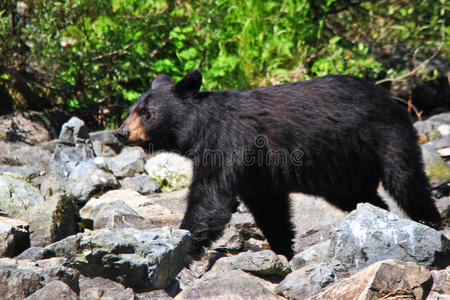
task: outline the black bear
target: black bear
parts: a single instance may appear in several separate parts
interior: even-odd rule
[[[321,196],[342,210],[350,211],[360,202],[367,202],[388,209],[376,192],[380,182],[411,219],[437,227],[442,222],[430,194],[429,183],[424,173],[421,152],[417,144],[417,136],[405,108],[393,101],[385,91],[365,80],[350,76],[328,76],[308,81],[253,89],[248,91],[200,91],[202,80],[201,72],[196,69],[189,72],[181,81],[174,83],[170,77],[162,74],[154,79],[151,90],[141,95],[131,108],[129,117],[116,132],[116,136],[125,143],[136,144],[155,150],[175,151],[192,159],[194,165],[193,178],[188,197],[188,206],[181,227],[192,233],[191,258],[199,258],[203,248],[219,237],[236,207],[238,197],[246,204],[267,239],[272,250],[290,259],[293,255],[292,247],[294,232],[290,217],[289,193],[298,192]]]

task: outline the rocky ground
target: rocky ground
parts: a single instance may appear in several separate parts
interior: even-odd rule
[[[81,119],[73,118],[64,124],[58,139],[51,140],[52,132],[44,132],[47,127],[34,124],[32,119],[15,116],[15,127],[0,143],[0,299],[173,299],[350,299],[450,299],[450,231],[448,227],[438,231],[404,218],[392,202],[391,212],[361,203],[355,211],[345,213],[334,208],[321,199],[298,194],[291,195],[297,235],[295,242],[296,254],[291,261],[271,251],[244,205],[239,206],[224,234],[207,252],[204,258],[186,267],[185,260],[190,238],[189,232],[177,229],[186,208],[185,200],[191,174],[190,163],[177,156],[162,153],[149,158],[140,148],[121,146],[110,131],[89,132]],[[450,168],[447,161],[450,156],[450,112],[415,124],[420,134],[428,174],[432,180],[436,202],[447,225],[450,220]],[[10,128],[0,118],[0,128]],[[22,138],[11,138],[18,132]]]

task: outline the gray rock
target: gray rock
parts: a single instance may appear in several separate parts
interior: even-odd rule
[[[92,198],[80,211],[81,217],[84,219],[88,219],[93,221],[93,229],[110,228],[110,229],[127,228],[133,228],[142,229],[151,228],[151,224],[147,221],[132,208],[121,200],[116,200],[110,201],[104,198],[99,199],[97,198]]]
[[[337,276],[333,266],[323,262],[322,263],[305,266],[287,275],[285,279],[276,286],[275,291],[278,294],[290,299],[305,299],[317,293],[329,285],[337,281]]]
[[[90,135],[94,151],[97,156],[102,156],[106,157],[113,156],[119,153],[123,146],[117,139],[114,135],[114,130],[100,130],[102,131],[90,132],[89,135]]]
[[[17,256],[13,258],[16,260],[28,260],[35,261],[39,260],[43,258],[42,256],[44,248],[42,247],[34,247],[32,246],[21,253]]]
[[[445,268],[450,262],[450,241],[437,231],[429,227],[398,216],[394,214],[369,204],[358,204],[357,209],[350,213],[332,234],[329,252],[329,256],[341,261],[349,270],[358,270],[381,260],[389,258],[415,262],[423,266]]]
[[[328,203],[323,198],[310,196],[302,194],[291,194],[292,209],[293,215],[292,221],[293,220],[295,228],[298,233],[295,239],[295,248],[296,252],[300,252],[305,249],[315,244],[328,240],[331,232],[333,228],[342,222],[347,214]]]
[[[450,144],[443,145],[441,141],[443,139],[447,139],[450,135],[450,113],[446,112],[448,113],[443,113],[435,115],[424,121],[419,121],[414,123],[414,126],[418,132],[421,140],[426,141],[431,141],[435,146],[439,148],[445,146],[449,146]],[[439,146],[436,144],[440,144]]]
[[[259,276],[285,276],[292,271],[287,260],[283,255],[276,255],[272,250],[266,250],[258,252],[243,252],[238,254],[238,255],[221,258],[215,263],[210,272],[216,274],[228,272],[231,270],[239,269]]]
[[[11,173],[19,174],[20,175],[25,179],[29,181],[32,180],[37,177],[41,176],[42,173],[43,175],[43,171],[35,167],[26,165],[21,165],[23,166],[4,166],[0,167],[0,174]],[[36,185],[34,181],[31,182],[35,185]]]
[[[137,300],[169,300],[173,299],[173,298],[169,296],[167,292],[164,290],[156,290],[150,292],[137,294]]]
[[[84,275],[88,277],[104,277],[118,282],[139,292],[165,288],[169,283],[184,266],[190,240],[190,235],[187,231],[168,228],[141,230],[129,228],[125,229],[102,229],[78,234],[45,247],[44,257],[62,256],[69,259],[68,265],[79,270]]]
[[[26,298],[24,299],[29,300],[55,299],[66,300],[78,300],[79,298],[75,292],[71,290],[69,286],[63,282],[57,280],[49,283]]]
[[[433,285],[431,289],[432,291],[437,293],[441,295],[450,295],[450,267],[445,268],[447,269],[441,270],[434,270],[431,272],[433,279]]]
[[[233,270],[229,272],[217,274],[216,276],[205,278],[196,282],[193,286],[185,289],[174,298],[180,300],[185,299],[214,299],[218,300],[239,299],[253,299],[264,300],[281,299],[266,287],[257,279],[251,275],[240,270]]]
[[[172,153],[159,153],[148,159],[145,165],[145,169],[148,175],[159,183],[161,184],[162,191],[169,191],[182,188],[189,186],[192,180],[192,161],[189,160],[179,155]],[[164,184],[160,183],[164,182]]]
[[[439,155],[436,148],[431,144],[429,143],[421,146],[423,158],[427,175],[432,179],[437,180],[435,179],[444,180],[450,180],[450,167]]]
[[[227,252],[234,252],[242,250],[244,246],[244,239],[236,228],[237,227],[231,226],[233,225],[228,224],[222,236],[211,245],[211,248],[215,250]]]
[[[36,146],[23,145],[15,149],[8,153],[4,158],[4,163],[13,166],[31,166],[42,171],[45,171],[48,163],[51,157],[51,153],[48,151]]]
[[[22,252],[30,246],[30,238],[29,225],[25,222],[0,216],[0,241],[2,241],[0,244],[0,257],[14,257]]]
[[[41,260],[34,262],[27,260],[16,261],[8,258],[2,258],[0,261],[0,295],[2,295],[2,299],[23,299],[42,287],[49,282],[57,280],[62,281],[70,287],[73,291],[78,292],[79,288],[78,282],[79,276],[79,271],[64,266],[66,260],[63,258],[56,258]]]
[[[102,278],[101,277],[91,278],[83,277],[81,277],[79,282],[80,288],[80,297],[83,299],[106,299],[125,300],[136,299],[137,297],[134,292],[131,288],[126,288],[121,284],[108,279]]]
[[[104,159],[108,168],[117,178],[129,177],[133,176],[138,173],[142,173],[144,171],[145,157],[144,152],[141,147],[125,148],[119,155],[112,157],[108,157]]]
[[[290,263],[291,269],[295,270],[299,269],[307,264],[315,263],[319,263],[328,260],[328,252],[330,241],[329,240],[316,244],[298,253],[291,259]]]
[[[59,140],[64,143],[70,144],[74,144],[82,142],[84,143],[86,139],[89,139],[88,129],[84,122],[80,119],[76,117],[72,117],[70,120],[63,124],[59,137]]]
[[[265,238],[263,234],[260,229],[256,225],[253,216],[249,213],[234,213],[230,221],[230,226],[234,226],[239,232],[242,237],[246,240],[253,238],[257,240],[264,240]]]
[[[45,246],[52,243],[79,232],[79,223],[81,219],[79,215],[78,209],[75,204],[73,199],[61,193],[52,196],[42,203],[39,204],[20,214],[20,218],[24,220],[30,224],[31,232],[31,244],[34,246]]]
[[[92,160],[87,160],[79,163],[75,166],[68,177],[66,191],[69,196],[76,198],[79,203],[83,204],[95,194],[102,193],[111,189],[118,187],[118,183],[115,177],[111,174],[97,168]]]
[[[26,110],[28,111],[16,111],[10,114],[0,116],[0,139],[15,142],[22,142],[28,144],[34,144],[50,140],[55,137],[62,123],[66,118],[65,114],[60,111],[54,110],[48,110],[41,112]]]
[[[197,279],[201,278],[206,272],[210,271],[211,267],[215,264],[218,259],[225,257],[225,254],[212,250],[206,250],[206,254],[202,256],[201,260],[193,261],[190,265],[186,267],[180,272],[178,274],[176,278],[178,285],[179,289],[183,290],[193,285]]]
[[[18,174],[9,173],[7,174],[0,175],[0,205],[1,209],[7,212],[9,216],[14,217],[36,205],[37,205],[45,201],[37,188],[35,187]]]
[[[140,193],[141,194],[145,195],[153,193],[160,192],[160,187],[158,183],[146,175],[142,174],[137,174],[132,177],[127,177],[119,181],[122,187],[127,189],[131,189]]]
[[[186,194],[183,190],[165,193],[153,194],[146,196],[142,195],[135,191],[125,189],[111,190],[99,197],[99,200],[106,202],[123,201],[149,222],[152,228],[156,228],[166,226],[175,227],[179,227],[183,216],[186,205],[185,198]]]

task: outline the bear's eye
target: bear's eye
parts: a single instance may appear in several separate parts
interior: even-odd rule
[[[152,115],[151,112],[150,112],[146,110],[142,110],[140,114],[142,118],[149,119],[150,119]]]

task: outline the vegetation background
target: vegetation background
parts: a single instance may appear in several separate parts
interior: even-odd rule
[[[92,128],[114,127],[121,121],[131,103],[148,88],[156,74],[166,73],[179,80],[191,68],[200,68],[204,75],[204,89],[246,89],[259,86],[304,80],[329,74],[352,74],[390,85],[392,93],[414,103],[422,101],[425,108],[430,98],[422,92],[431,87],[437,102],[450,107],[449,78],[450,45],[448,39],[450,28],[447,22],[450,2],[446,0],[380,0],[376,1],[302,0],[201,0],[197,1],[159,0],[26,0],[22,1],[0,0],[0,112],[4,113],[18,109],[41,109],[56,106],[86,120]]]

